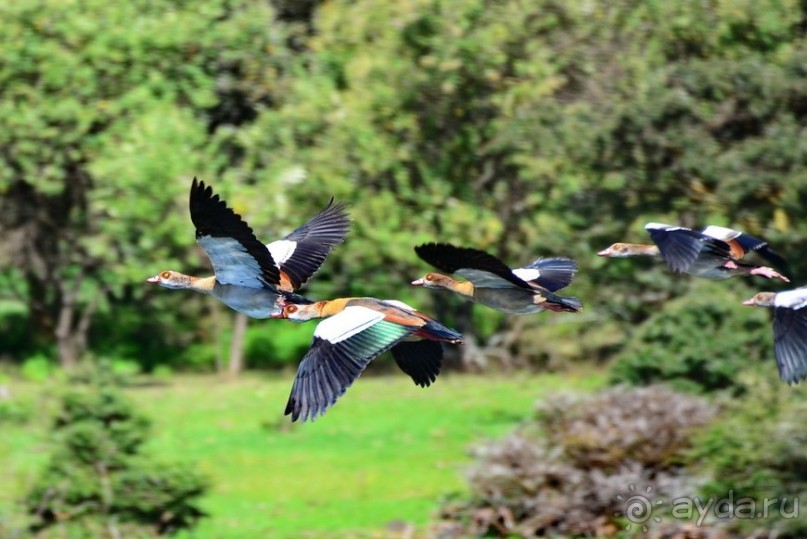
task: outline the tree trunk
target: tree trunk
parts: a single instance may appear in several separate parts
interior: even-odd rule
[[[230,376],[234,377],[238,376],[243,369],[243,358],[245,334],[248,322],[248,318],[245,314],[237,313],[234,320],[232,337],[230,349],[229,368],[229,372]]]
[[[68,288],[64,285],[60,287],[62,300],[55,332],[59,363],[64,368],[73,368],[87,349],[87,337],[90,328],[92,317],[103,293],[100,289],[95,293],[90,303],[85,306],[78,321],[75,321],[79,308],[77,299],[82,280],[77,277]]]
[[[63,283],[59,286],[61,298],[61,302],[55,333],[59,363],[64,368],[72,368],[77,364],[78,356],[78,350],[76,350],[73,328],[73,324],[76,308],[76,301],[80,282],[77,278],[69,286]]]
[[[223,338],[222,305],[217,301],[212,303],[211,313],[214,335],[216,335],[214,360],[215,370],[216,374],[222,374],[224,371],[222,348]]]

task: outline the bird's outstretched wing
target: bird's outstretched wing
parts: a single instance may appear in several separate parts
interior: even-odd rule
[[[343,242],[349,230],[350,222],[346,204],[340,202],[334,203],[333,197],[322,211],[283,239],[267,244],[266,246],[290,284],[281,288],[295,290],[302,286],[321,266],[333,247]]]
[[[443,355],[443,350],[440,342],[429,340],[416,340],[412,341],[402,341],[392,347],[391,352],[396,363],[403,372],[410,376],[415,383],[422,387],[427,387],[434,382],[440,371]]]
[[[515,287],[527,289],[532,289],[530,284],[516,275],[507,265],[496,257],[485,252],[476,249],[460,247],[444,243],[428,243],[414,247],[415,251],[420,258],[440,270],[449,273],[455,273],[464,277],[473,283],[475,287],[484,288],[510,288]]]
[[[775,355],[781,379],[789,384],[796,383],[807,377],[807,309],[795,309],[783,307],[776,307],[774,314],[774,343]]]
[[[223,201],[218,195],[214,195],[211,187],[194,178],[191,188],[189,203],[191,219],[196,229],[196,238],[199,245],[204,249],[211,261],[217,279],[220,283],[253,288],[278,285],[281,276],[269,251],[255,236],[248,224]]]
[[[554,257],[550,258],[540,258],[525,267],[511,270],[515,275],[525,281],[550,291],[554,292],[566,287],[571,283],[578,268],[577,263],[573,260],[561,257]]]
[[[723,261],[731,259],[731,248],[726,242],[688,228],[649,223],[645,227],[654,243],[658,246],[661,256],[672,270],[678,272],[687,272],[698,259],[714,259],[715,268],[721,266]]]
[[[361,374],[369,362],[417,329],[384,321],[384,314],[368,308],[359,306],[349,306],[338,314],[324,320],[318,324],[310,347],[300,364],[285,410],[285,415],[291,415],[292,421],[315,419],[325,413]]]
[[[792,277],[788,263],[782,256],[770,249],[769,243],[767,241],[736,230],[718,226],[711,225],[702,230],[703,234],[725,241],[730,244],[736,244],[736,253],[734,249],[735,258],[740,259],[745,253],[752,252],[756,252],[760,256],[772,264],[788,277]]]

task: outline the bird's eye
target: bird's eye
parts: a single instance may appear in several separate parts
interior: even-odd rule
[[[298,309],[299,308],[295,305],[287,305],[285,309],[288,314],[296,312]]]
[[[166,279],[170,278],[171,274],[169,271],[165,271],[160,274],[160,276],[161,278]]]
[[[430,281],[431,281],[434,279],[434,275],[430,273],[429,273],[425,275],[425,280]]]

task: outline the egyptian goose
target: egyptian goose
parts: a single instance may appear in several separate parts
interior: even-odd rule
[[[301,361],[285,411],[292,421],[314,419],[324,414],[361,374],[369,362],[391,348],[396,364],[419,385],[426,387],[434,381],[440,369],[442,354],[441,342],[462,343],[462,334],[444,326],[402,302],[372,298],[341,298],[304,305],[287,302],[278,317],[300,322],[324,318],[317,326],[309,349]]]
[[[189,203],[191,219],[196,229],[197,243],[204,249],[211,261],[215,275],[208,277],[194,277],[174,271],[163,271],[146,281],[173,289],[189,289],[214,296],[231,308],[254,318],[268,318],[280,312],[279,299],[287,298],[302,303],[309,302],[294,292],[317,271],[333,247],[343,241],[349,228],[350,222],[344,204],[330,201],[324,210],[283,239],[265,245],[258,240],[247,223],[213,192],[212,188],[194,178],[190,191]]]
[[[688,228],[655,223],[650,223],[645,226],[655,245],[616,243],[596,254],[603,257],[622,258],[637,256],[660,256],[673,271],[710,279],[723,279],[739,275],[757,275],[772,279],[780,279],[789,283],[789,278],[769,267],[739,263],[740,259],[752,251],[757,253],[782,269],[787,274],[787,265],[784,259],[769,249],[767,242],[738,231],[718,226],[710,226],[699,232]]]
[[[775,355],[779,372],[781,379],[789,384],[795,383],[807,377],[807,307],[807,286],[777,293],[771,292],[760,292],[750,299],[743,302],[743,305],[774,308],[773,330]]]
[[[564,258],[554,258],[538,259],[523,268],[512,269],[496,257],[483,251],[446,244],[428,243],[414,248],[420,258],[442,271],[464,277],[467,281],[458,281],[449,276],[436,273],[428,273],[411,283],[415,286],[447,289],[481,304],[505,313],[517,315],[531,314],[545,310],[575,312],[582,310],[582,303],[578,298],[557,296],[555,291],[565,287],[571,282],[577,269],[576,261]]]

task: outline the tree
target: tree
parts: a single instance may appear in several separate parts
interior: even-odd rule
[[[211,134],[222,126],[235,126],[254,117],[256,106],[272,98],[271,73],[277,61],[273,50],[282,50],[282,37],[266,30],[272,14],[266,6],[245,1],[212,0],[182,7],[168,1],[114,5],[96,0],[78,5],[56,1],[11,3],[0,8],[0,32],[15,39],[0,63],[0,84],[5,89],[0,112],[6,124],[0,135],[0,208],[3,249],[12,254],[6,262],[24,284],[17,293],[27,302],[32,338],[43,344],[55,343],[61,364],[71,367],[83,353],[95,314],[116,301],[138,301],[142,296],[143,262],[159,256],[166,264],[188,256],[187,210],[179,203],[186,197],[187,183],[194,174],[214,174],[227,159],[209,147]],[[241,80],[259,77],[263,83],[245,88]]]

